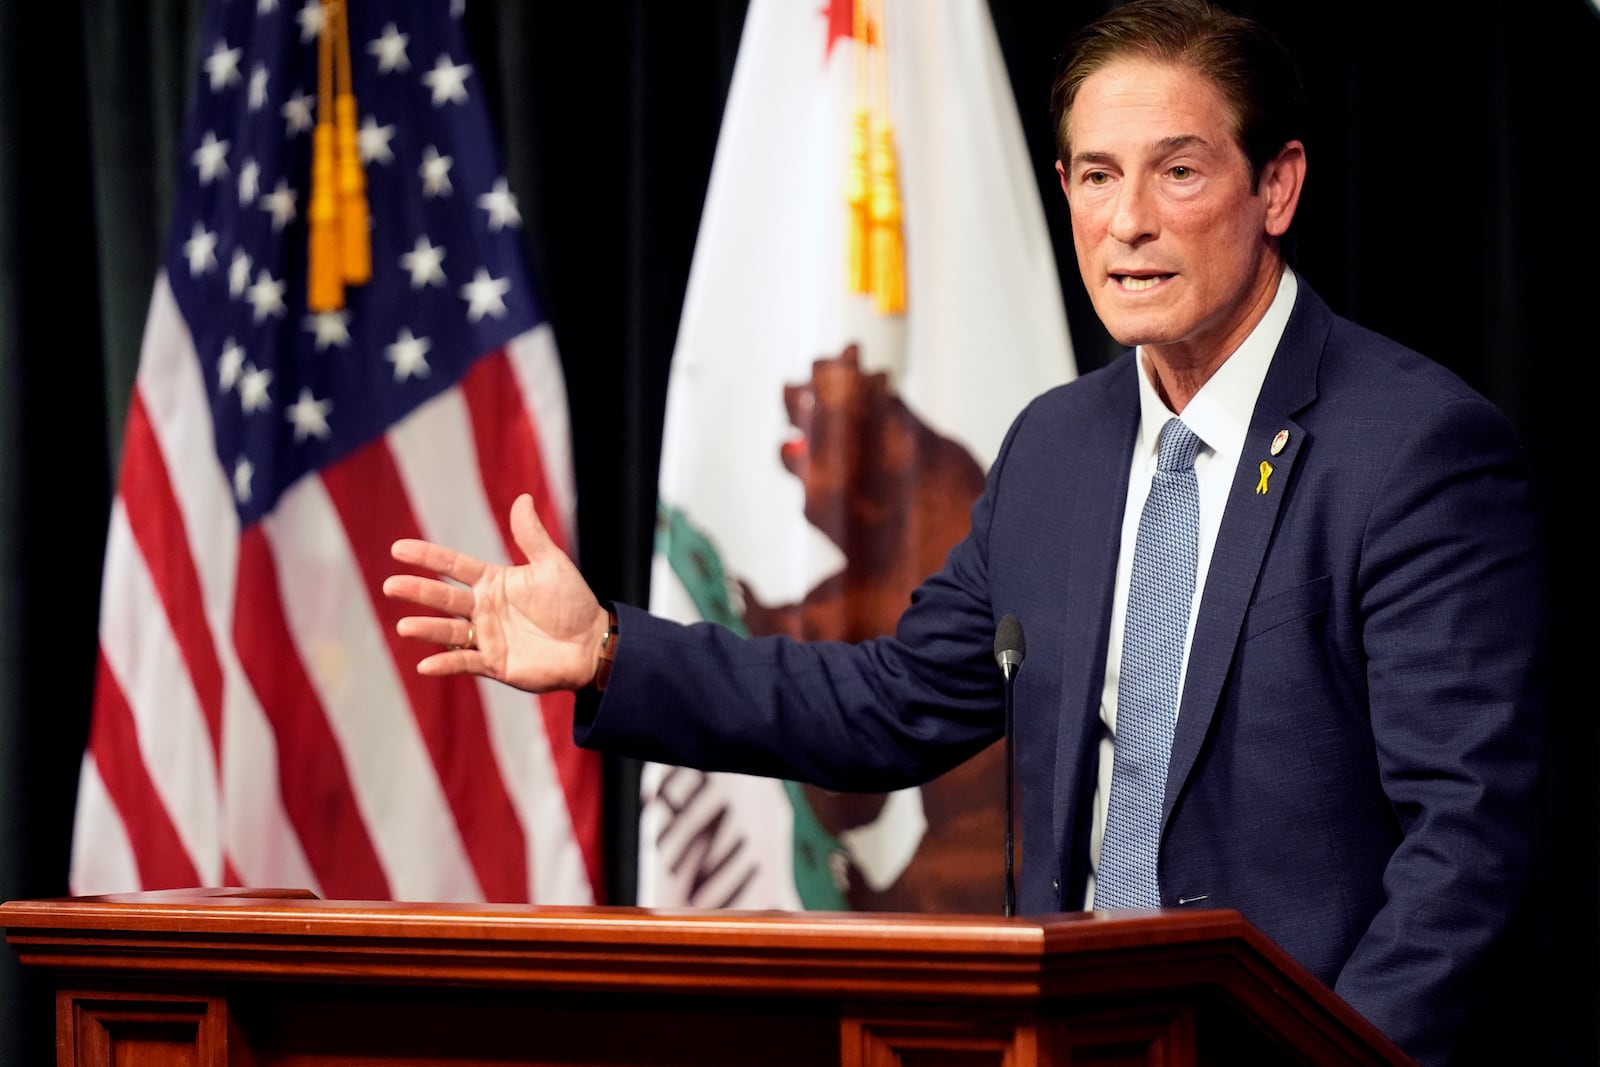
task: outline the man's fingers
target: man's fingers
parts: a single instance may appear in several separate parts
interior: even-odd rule
[[[468,617],[473,611],[475,599],[471,590],[450,583],[414,575],[393,575],[383,580],[382,591],[386,596],[405,601],[449,615]]]
[[[436,677],[481,672],[484,660],[480,652],[468,649],[449,649],[429,656],[418,662],[417,671],[422,675]]]
[[[468,585],[475,583],[482,575],[487,565],[482,561],[453,549],[421,540],[408,538],[395,541],[391,547],[391,556],[398,562],[443,575]]]
[[[464,619],[432,616],[406,616],[396,622],[396,631],[401,637],[454,647],[464,645],[469,635],[469,625]]]

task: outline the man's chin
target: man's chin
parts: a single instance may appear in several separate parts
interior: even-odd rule
[[[1155,315],[1153,308],[1141,310],[1130,309],[1119,295],[1107,294],[1099,300],[1092,301],[1098,317],[1109,335],[1120,345],[1126,347],[1166,343],[1172,341],[1171,326],[1164,316]]]
[[[1102,318],[1109,334],[1118,345],[1127,348],[1158,345],[1171,342],[1173,338],[1169,336],[1169,332],[1148,323],[1134,323],[1124,322],[1108,323]]]

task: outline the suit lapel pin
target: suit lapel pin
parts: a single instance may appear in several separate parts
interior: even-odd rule
[[[1271,442],[1270,453],[1273,457],[1280,454],[1288,443],[1289,437],[1289,432],[1285,429],[1280,429]]]
[[[1260,478],[1255,491],[1257,495],[1265,495],[1268,491],[1268,480],[1274,469],[1271,463],[1267,461],[1262,461],[1260,465]]]

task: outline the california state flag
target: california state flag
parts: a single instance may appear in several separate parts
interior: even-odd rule
[[[984,0],[753,0],[748,12],[695,253],[669,385],[651,610],[685,621],[712,619],[745,633],[856,640],[891,632],[914,587],[967,531],[969,509],[1010,422],[1030,397],[1073,376],[1074,368],[1052,249],[1003,62]],[[1000,908],[1004,797],[999,745],[936,782],[885,797],[830,794],[784,782],[648,765],[642,779],[639,902],[651,906],[987,911]]]

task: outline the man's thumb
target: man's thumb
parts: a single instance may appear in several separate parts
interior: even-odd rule
[[[516,543],[526,557],[531,560],[545,552],[552,546],[552,542],[538,515],[530,494],[525,493],[518,496],[513,504],[510,515],[510,528]]]

